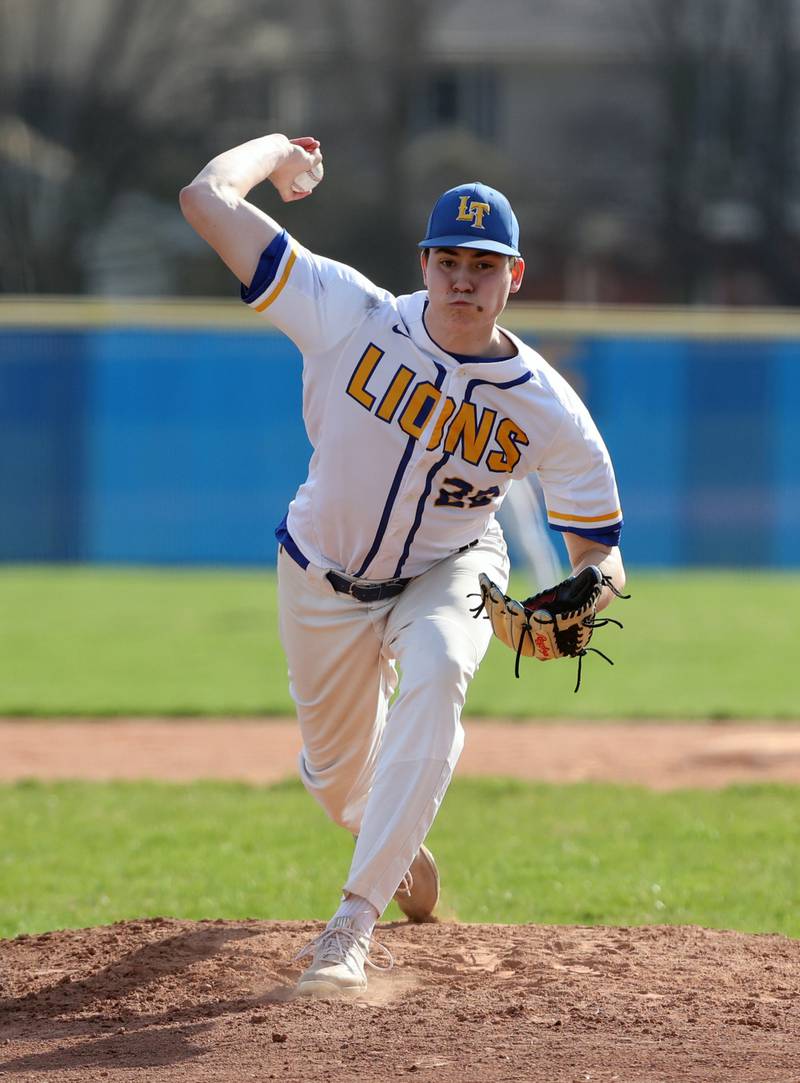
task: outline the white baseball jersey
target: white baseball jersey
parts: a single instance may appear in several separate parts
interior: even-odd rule
[[[512,481],[536,470],[544,490],[550,527],[587,535],[609,545],[617,544],[623,518],[609,454],[584,404],[566,382],[541,356],[510,332],[504,331],[518,353],[503,359],[460,358],[445,351],[428,335],[425,323],[426,291],[395,297],[349,267],[309,252],[283,232],[266,248],[250,288],[242,288],[242,298],[296,343],[303,355],[303,419],[313,450],[309,471],[276,534],[297,559],[370,581],[415,576],[484,534]]]

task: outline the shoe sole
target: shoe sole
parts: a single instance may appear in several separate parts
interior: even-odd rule
[[[310,980],[297,984],[297,994],[320,999],[343,998],[355,996],[366,991],[367,986],[366,981],[363,985],[355,986],[342,986],[335,983],[322,980]]]
[[[439,900],[440,888],[439,874],[433,855],[423,844],[411,865],[413,884],[411,896],[396,894],[394,898],[404,915],[413,923],[436,922],[433,912]]]

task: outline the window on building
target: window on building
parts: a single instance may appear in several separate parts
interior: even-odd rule
[[[423,80],[416,113],[417,126],[420,131],[440,127],[462,127],[483,138],[491,138],[497,133],[498,79],[497,74],[492,68],[458,68],[432,70]]]
[[[266,122],[269,127],[269,118],[274,118],[277,111],[277,80],[270,72],[259,71],[255,77],[250,73],[220,73],[214,84],[214,105],[217,115],[252,123],[257,117],[260,123]]]

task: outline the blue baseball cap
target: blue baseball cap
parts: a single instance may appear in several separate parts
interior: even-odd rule
[[[479,182],[470,182],[446,191],[436,202],[429,218],[426,235],[418,246],[422,248],[443,247],[467,247],[515,256],[519,256],[519,224],[508,200],[502,193]]]

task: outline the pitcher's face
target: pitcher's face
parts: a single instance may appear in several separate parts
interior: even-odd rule
[[[435,248],[423,251],[421,257],[423,279],[427,288],[430,309],[437,322],[444,321],[445,326],[466,329],[471,326],[492,325],[505,307],[509,294],[519,291],[524,271],[524,262],[519,257],[515,260],[504,254],[463,247],[451,248]]]

